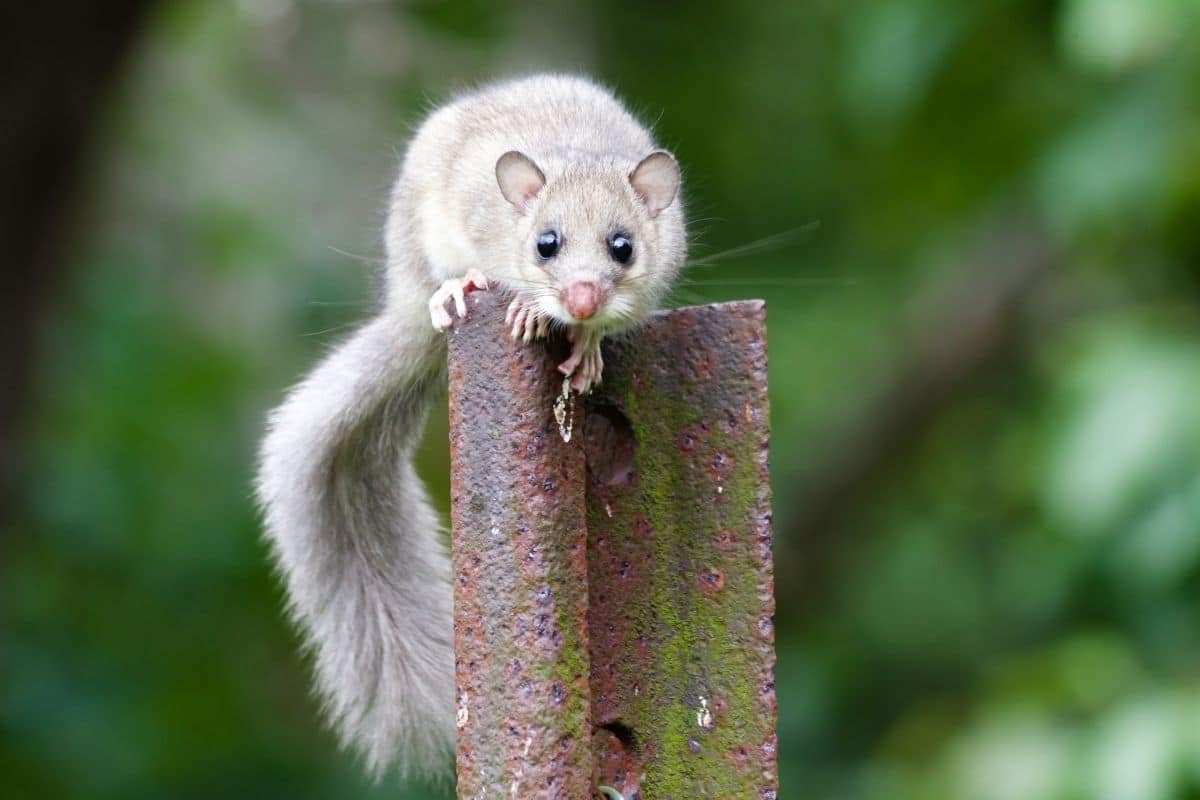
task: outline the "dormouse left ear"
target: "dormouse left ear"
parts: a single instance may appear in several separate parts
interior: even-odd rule
[[[680,180],[680,171],[677,162],[668,152],[660,150],[652,153],[642,160],[629,175],[630,183],[645,205],[650,217],[654,218],[672,203],[678,191]]]

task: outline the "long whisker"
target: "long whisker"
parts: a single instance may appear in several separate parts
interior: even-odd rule
[[[696,292],[689,291],[681,286],[675,286],[664,298],[664,305],[680,302],[692,304],[700,304],[712,302],[712,298],[704,296]]]
[[[765,278],[709,279],[701,279],[681,278],[679,283],[691,286],[845,286],[857,285],[859,281],[853,278],[833,278],[823,279],[819,278],[781,277],[769,277]]]
[[[326,248],[339,255],[361,261],[361,262],[374,265],[380,265],[386,262],[384,258],[376,256],[370,256],[349,252],[331,245]]]
[[[322,336],[328,334],[340,332],[354,327],[359,323],[355,322],[349,322],[323,329],[315,331],[303,333],[302,335],[306,337]]]
[[[820,224],[817,220],[803,225],[768,236],[687,262],[686,266],[690,268],[706,266],[721,260],[767,251],[781,247],[792,239],[816,230]]]

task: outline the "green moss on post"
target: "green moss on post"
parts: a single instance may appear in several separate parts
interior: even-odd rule
[[[597,737],[598,779],[631,798],[774,798],[777,794],[770,505],[767,460],[768,429],[764,306],[756,301],[677,310],[660,315],[636,335],[611,343],[605,354],[605,386],[591,401],[587,420],[589,573],[593,722],[605,733]]]

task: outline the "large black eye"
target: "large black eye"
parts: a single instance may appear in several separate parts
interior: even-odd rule
[[[632,242],[626,235],[618,233],[613,235],[609,240],[608,245],[609,253],[614,260],[621,264],[627,264],[631,259],[633,252]]]
[[[551,230],[544,233],[539,236],[536,243],[536,249],[539,256],[543,259],[548,259],[554,257],[557,253],[560,247],[560,239],[559,234],[555,231]]]

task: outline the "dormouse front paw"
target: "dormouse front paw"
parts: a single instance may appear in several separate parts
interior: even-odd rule
[[[451,279],[443,282],[430,298],[428,303],[433,327],[439,331],[445,331],[453,325],[453,318],[446,309],[446,304],[452,297],[457,314],[461,319],[468,316],[464,296],[472,291],[488,289],[489,284],[487,279],[480,271],[472,269],[462,279]]]
[[[549,318],[539,313],[532,304],[528,304],[518,296],[508,306],[505,319],[506,323],[511,326],[510,334],[512,338],[526,343],[545,337],[549,330],[550,322]]]
[[[579,327],[575,327],[570,330],[569,337],[572,343],[572,349],[568,359],[558,366],[558,371],[571,378],[571,388],[580,393],[586,393],[601,382],[603,363],[600,347],[602,334]]]

